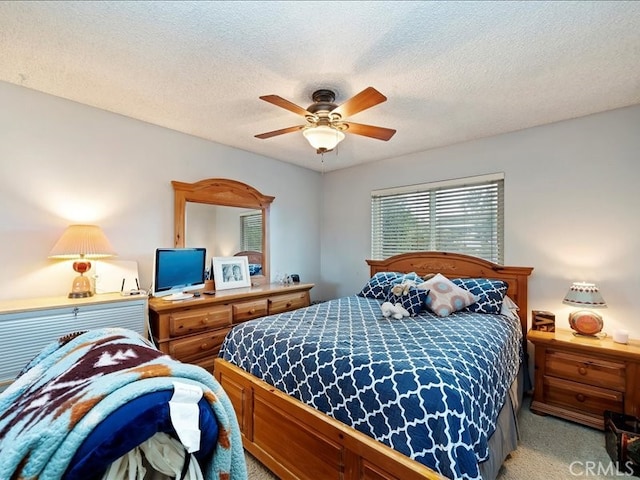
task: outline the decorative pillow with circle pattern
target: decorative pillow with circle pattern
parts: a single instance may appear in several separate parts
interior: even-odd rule
[[[426,301],[426,306],[437,315],[441,317],[445,317],[457,311],[459,311],[472,304],[477,300],[472,293],[458,286],[439,272],[435,276],[419,285],[419,289],[429,289]]]
[[[476,296],[477,301],[467,307],[467,310],[472,312],[492,314],[500,314],[503,301],[508,288],[508,284],[501,280],[497,280],[482,278],[456,278],[451,281]]]
[[[428,294],[428,290],[420,289],[412,286],[408,288],[405,294],[399,295],[395,295],[389,288],[386,301],[394,304],[399,303],[408,311],[411,316],[414,316],[421,312],[425,307],[426,299]]]
[[[391,282],[392,281],[402,276],[402,274],[397,272],[378,272],[372,276],[369,280],[357,295],[362,297],[376,299],[385,300],[387,295],[388,288]]]

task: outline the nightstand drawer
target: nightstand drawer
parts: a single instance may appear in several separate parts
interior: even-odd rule
[[[553,377],[545,376],[544,381],[544,402],[548,404],[563,407],[582,412],[586,412],[602,416],[605,410],[609,410],[621,413],[624,411],[624,406],[623,393],[616,391],[582,384]]]
[[[214,307],[204,308],[172,313],[169,317],[169,330],[172,337],[184,335],[201,331],[226,327],[231,325],[231,308],[228,306],[216,306]]]
[[[300,292],[291,294],[274,296],[269,299],[269,314],[272,314],[284,312],[308,306],[309,304],[309,297],[308,292]]]
[[[253,301],[238,303],[233,305],[233,319],[234,323],[242,322],[268,315],[268,303],[267,298]]]
[[[582,383],[620,391],[625,391],[625,367],[624,363],[601,359],[596,357],[560,351],[552,350],[548,349],[545,361],[546,374]]]

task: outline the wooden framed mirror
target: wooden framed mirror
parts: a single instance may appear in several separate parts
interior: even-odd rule
[[[174,245],[179,248],[207,246],[207,257],[248,256],[251,266],[251,285],[260,285],[269,282],[269,266],[270,262],[268,237],[269,215],[269,208],[275,197],[265,195],[249,185],[235,180],[215,178],[190,183],[171,181],[174,191]],[[242,232],[245,228],[254,232],[251,238]],[[256,238],[259,231],[262,238]],[[258,263],[262,267],[257,270]]]

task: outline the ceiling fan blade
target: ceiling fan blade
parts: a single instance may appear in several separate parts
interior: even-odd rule
[[[279,96],[275,95],[267,95],[265,96],[260,96],[259,98],[265,101],[285,109],[302,116],[305,116],[310,114],[307,110]]]
[[[353,115],[388,100],[385,96],[372,87],[368,87],[348,100],[344,103],[333,110],[332,113],[338,113],[343,118]]]
[[[385,141],[388,141],[396,132],[396,130],[387,128],[369,125],[360,124],[351,122],[344,122],[344,124],[348,126],[346,132],[364,136],[374,138]]]
[[[304,128],[304,124],[299,126],[295,126],[282,129],[255,135],[255,137],[261,139],[265,139],[284,134],[293,132],[298,131]]]

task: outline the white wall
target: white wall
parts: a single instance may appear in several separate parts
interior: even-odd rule
[[[48,253],[68,224],[83,222],[100,224],[122,260],[134,260],[139,263],[141,287],[146,288],[151,282],[153,253],[156,247],[173,246],[173,192],[170,180],[190,182],[213,177],[232,178],[249,184],[268,195],[276,196],[271,208],[271,272],[284,271],[300,274],[304,281],[315,282],[319,280],[319,247],[321,175],[316,172],[218,144],[0,81],[0,261],[3,269],[0,284],[0,300],[66,294],[70,289],[74,273],[69,262],[47,259]]]
[[[557,323],[567,328],[567,317],[572,308],[561,302],[572,281],[591,281],[598,285],[610,308],[602,311],[607,333],[624,326],[640,339],[640,319],[635,310],[640,284],[640,214],[640,105],[549,125],[520,131],[325,174],[323,183],[322,254],[322,285],[316,295],[327,298],[356,293],[369,277],[365,259],[370,257],[370,192],[376,189],[415,184],[496,172],[505,172],[505,264],[534,267],[530,285],[529,308],[555,311]],[[398,132],[392,141],[401,141],[403,132]]]
[[[597,282],[610,307],[603,312],[607,332],[625,324],[635,337],[640,337],[640,320],[635,318],[634,303],[640,284],[636,254],[640,249],[640,218],[636,211],[639,199],[640,106],[627,108],[324,174],[294,166],[6,83],[0,84],[0,257],[2,268],[0,300],[67,294],[74,274],[68,262],[47,259],[48,252],[68,224],[82,221],[100,223],[122,260],[138,260],[142,287],[150,283],[153,249],[173,244],[173,197],[170,180],[193,181],[214,177],[234,178],[276,197],[271,209],[271,273],[299,273],[304,281],[317,283],[311,294],[317,300],[355,293],[369,277],[365,259],[370,257],[370,190],[505,171],[506,211],[505,264],[533,266],[529,307],[554,311],[562,324],[571,309],[560,301],[574,279]],[[401,141],[403,132],[398,132],[392,141]]]

